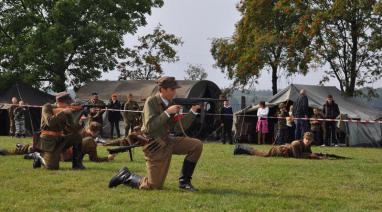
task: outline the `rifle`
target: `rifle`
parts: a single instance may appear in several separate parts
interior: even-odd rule
[[[172,100],[173,104],[180,105],[187,105],[185,106],[192,105],[198,105],[206,103],[217,102],[226,101],[224,100],[209,98],[175,98]]]
[[[321,153],[315,153],[317,156],[325,158],[341,159],[351,159],[353,158],[342,156],[340,156],[335,154]]]
[[[108,149],[106,150],[110,153],[108,154],[115,154],[125,152],[129,151],[127,152],[129,152],[130,160],[133,161],[133,159],[131,149],[135,148],[140,146],[141,145],[134,144],[133,145],[118,147],[110,149]]]

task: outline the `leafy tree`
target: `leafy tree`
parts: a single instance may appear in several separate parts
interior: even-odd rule
[[[187,76],[186,75],[185,80],[205,80],[208,76],[208,75],[205,69],[200,65],[194,65],[190,64],[185,72]]]
[[[161,27],[161,25],[158,25],[151,34],[148,34],[138,39],[139,43],[140,44],[131,49],[127,50],[128,54],[128,58],[124,61],[119,64],[118,68],[121,73],[119,78],[122,79],[149,80],[156,79],[163,75],[162,63],[172,63],[180,60],[174,47],[182,44],[181,38],[176,36],[172,34],[167,34]]]
[[[123,35],[136,32],[137,28],[146,24],[145,14],[151,14],[151,7],[159,7],[163,6],[163,0],[53,0],[44,1],[40,0],[1,0],[0,7],[0,80],[23,80],[35,86],[43,86],[58,91],[65,90],[67,85],[80,86],[85,82],[99,78],[101,73],[113,69],[117,63],[117,58],[125,58],[127,53],[123,46]]]
[[[382,78],[382,6],[380,1],[370,0],[359,0],[355,1],[343,0],[312,0],[311,8],[313,16],[310,27],[311,35],[315,37],[313,44],[313,48],[318,61],[322,64],[326,63],[330,65],[330,69],[325,71],[325,75],[321,81],[323,84],[331,78],[337,79],[340,85],[341,91],[348,96],[353,96],[359,94],[355,87],[363,87],[369,85]],[[368,89],[368,95],[373,95],[373,89]]]
[[[306,73],[308,69],[308,64],[312,57],[309,47],[310,41],[310,37],[303,33],[301,33],[301,29],[304,24],[304,19],[311,17],[306,14],[308,6],[306,1],[263,0],[244,0],[237,6],[242,15],[241,19],[236,26],[235,34],[230,38],[225,38],[213,39],[212,44],[211,53],[216,62],[215,65],[227,73],[228,77],[235,80],[235,84],[246,85],[255,82],[264,70],[270,70],[272,74],[272,90],[274,94],[277,93],[277,85],[278,75],[282,70],[286,70],[287,76],[296,73]]]

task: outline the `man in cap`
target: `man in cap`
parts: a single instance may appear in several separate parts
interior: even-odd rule
[[[243,154],[256,156],[269,157],[291,157],[295,158],[314,159],[323,159],[311,151],[311,146],[313,139],[313,134],[310,132],[306,132],[303,137],[303,140],[296,140],[289,144],[278,146],[274,146],[267,152],[261,152],[251,147],[242,145],[236,145],[234,151],[234,155],[238,155]]]
[[[133,100],[133,95],[130,93],[127,98],[127,102],[124,105],[124,110],[128,110],[129,111],[124,111],[123,114],[125,126],[125,136],[127,136],[128,135],[130,130],[133,131],[134,127],[135,127],[139,124],[137,122],[138,116],[142,115],[141,114],[136,112],[131,112],[133,111],[137,111],[139,110],[139,106],[137,102]]]
[[[67,92],[61,92],[56,95],[56,104],[53,105],[49,103],[45,104],[42,109],[41,130],[40,138],[37,142],[37,148],[43,152],[43,158],[37,157],[34,162],[34,167],[37,168],[44,164],[46,169],[59,169],[60,154],[67,149],[71,147],[73,148],[72,166],[73,169],[83,169],[85,168],[82,163],[81,142],[82,138],[80,132],[82,131],[78,121],[74,119],[74,108],[70,106],[73,100]]]
[[[133,188],[146,189],[161,189],[166,178],[171,160],[172,154],[182,155],[186,155],[179,180],[179,188],[189,191],[197,191],[191,183],[191,180],[194,170],[202,152],[203,146],[200,140],[187,137],[174,137],[173,133],[181,128],[186,129],[190,126],[196,115],[196,112],[201,106],[192,106],[190,112],[185,115],[181,118],[179,113],[181,108],[180,105],[173,105],[172,100],[176,95],[176,89],[180,87],[174,77],[161,77],[158,81],[159,94],[149,97],[146,101],[144,107],[143,127],[142,131],[150,140],[147,144],[143,146],[143,151],[145,156],[147,169],[147,177],[143,177],[131,172],[125,167],[120,170],[119,173],[112,178],[109,183],[110,188],[123,184]]]

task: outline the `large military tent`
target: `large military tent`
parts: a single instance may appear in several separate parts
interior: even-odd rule
[[[331,94],[338,105],[342,114],[346,115],[349,119],[360,120],[382,120],[382,111],[378,109],[370,107],[361,103],[355,101],[354,99],[342,96],[340,91],[335,86],[322,86],[306,85],[292,84],[272,97],[268,102],[271,106],[277,105],[283,102],[289,104],[293,103],[297,98],[301,89],[305,89],[308,97],[310,108],[321,108],[325,102],[328,95]],[[347,136],[347,144],[350,146],[365,146],[382,147],[382,124],[374,123],[362,123],[344,122],[344,130]],[[237,114],[241,114],[245,112],[250,113],[256,111],[256,107],[249,107],[244,110],[238,112]],[[239,125],[240,123],[235,124]]]
[[[9,118],[8,109],[11,105],[6,104],[11,102],[12,97],[16,97],[20,100],[22,100],[26,103],[24,104],[41,106],[44,104],[49,102],[52,103],[55,101],[55,97],[23,83],[17,83],[12,86],[8,89],[1,91],[0,92],[0,135],[8,135],[9,131]],[[26,122],[27,134],[31,135],[33,129],[38,130],[40,126],[41,114],[41,108],[34,107],[32,108],[28,108],[26,116]]]
[[[133,94],[135,100],[142,106],[143,106],[145,99],[150,96],[154,95],[159,91],[154,80],[125,80],[123,81],[95,81],[87,84],[79,89],[76,94],[77,98],[82,101],[87,100],[91,97],[91,93],[96,92],[98,93],[99,98],[107,103],[109,100],[112,93],[117,93],[121,102],[125,102],[129,93]],[[218,86],[213,82],[205,80],[200,81],[178,80],[178,84],[182,87],[177,90],[177,97],[182,98],[209,98],[218,99],[221,92]],[[199,137],[204,137],[214,130],[215,127],[214,118],[210,117],[203,120],[198,119],[188,133],[193,135],[198,134]],[[107,119],[107,112],[104,115],[104,135],[109,135],[110,128]],[[217,106],[216,104],[212,103],[208,113],[216,110]],[[121,121],[120,125],[121,133],[124,134],[123,124]]]

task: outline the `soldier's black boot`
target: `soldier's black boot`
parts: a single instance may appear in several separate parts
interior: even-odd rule
[[[42,168],[41,167],[43,164],[45,167],[45,162],[43,158],[40,154],[41,153],[36,152],[35,153],[31,153],[33,154],[32,156],[34,161],[33,162],[33,167],[34,169],[38,168]]]
[[[127,167],[124,167],[120,169],[117,175],[113,176],[109,183],[108,187],[111,188],[115,187],[121,184],[123,184],[132,188],[134,188],[138,189],[140,185],[140,181],[142,180],[142,177],[133,173],[129,171]]]
[[[85,169],[84,165],[82,164],[83,156],[81,149],[81,144],[76,144],[78,145],[73,145],[73,152],[72,163],[72,167],[73,169],[77,169],[81,170]]]
[[[192,184],[191,183],[192,176],[196,165],[196,163],[190,161],[184,160],[183,166],[181,172],[181,174],[179,180],[179,188],[182,189],[192,192],[195,192],[199,190],[195,188],[194,188]]]
[[[4,149],[0,149],[0,155],[7,155],[8,151]]]
[[[251,147],[242,145],[236,144],[234,150],[234,155],[238,155],[242,154],[251,155],[251,153],[253,149]]]

